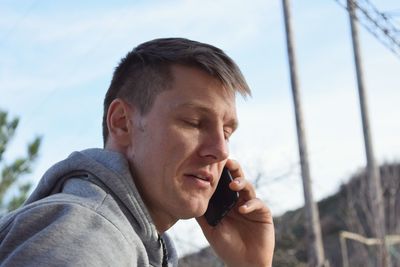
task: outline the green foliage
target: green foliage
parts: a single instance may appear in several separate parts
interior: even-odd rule
[[[32,142],[28,144],[26,157],[20,157],[9,163],[4,162],[4,158],[3,157],[9,143],[12,139],[18,126],[19,120],[18,118],[8,119],[8,113],[0,110],[0,185],[0,215],[5,212],[15,209],[21,205],[25,200],[32,185],[31,183],[22,180],[23,175],[31,172],[32,164],[37,159],[41,141],[41,137],[36,137]],[[13,192],[12,196],[9,196],[11,190]]]

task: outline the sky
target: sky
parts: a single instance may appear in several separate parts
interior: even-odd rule
[[[102,146],[101,126],[103,98],[108,87],[115,67],[124,55],[142,42],[161,37],[183,37],[209,43],[221,48],[237,62],[252,89],[252,98],[245,100],[239,98],[237,104],[240,127],[230,141],[231,156],[242,164],[248,179],[255,181],[258,176],[258,194],[276,215],[304,204],[288,65],[281,1],[256,0],[244,2],[239,0],[99,1],[0,0],[0,109],[8,111],[11,117],[20,117],[20,125],[6,155],[8,161],[25,154],[26,144],[36,136],[42,136],[43,140],[39,158],[32,174],[26,177],[36,183],[49,166],[66,157],[73,151]],[[362,169],[366,164],[348,16],[335,0],[325,1],[291,1],[292,19],[297,60],[299,84],[307,140],[314,197],[318,200],[332,194],[356,172]],[[378,163],[400,161],[400,89],[400,59],[379,42],[370,33],[359,27],[362,59],[373,144]],[[200,236],[197,224],[190,220],[178,223],[170,232],[177,242],[180,255],[197,249],[207,243],[203,238],[193,243],[193,235]],[[395,0],[371,1],[380,10],[394,17],[400,29],[400,4]],[[186,231],[193,234],[181,234]]]

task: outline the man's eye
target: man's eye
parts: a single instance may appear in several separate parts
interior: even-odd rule
[[[185,121],[183,122],[189,126],[198,128],[199,126],[200,128],[200,121],[194,120],[183,120]]]
[[[225,138],[228,142],[229,141],[229,137],[230,138],[232,134],[233,133],[227,130],[225,130],[224,133]]]

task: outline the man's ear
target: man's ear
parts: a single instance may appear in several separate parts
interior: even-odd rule
[[[128,146],[131,141],[130,134],[132,130],[132,126],[130,118],[133,114],[131,109],[129,105],[121,99],[117,99],[113,100],[110,105],[108,109],[107,116],[107,125],[109,133],[108,139],[115,145],[122,148]]]

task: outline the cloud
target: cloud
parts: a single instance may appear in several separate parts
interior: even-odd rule
[[[5,105],[10,102],[16,103],[18,99],[27,102],[36,96],[52,97],[60,91],[81,88],[85,84],[103,81],[106,87],[114,67],[119,59],[135,45],[145,40],[163,36],[185,36],[216,42],[227,49],[233,49],[258,38],[261,33],[260,26],[264,18],[263,13],[272,6],[264,1],[255,1],[250,5],[243,5],[241,1],[184,1],[154,2],[150,5],[139,4],[129,5],[96,6],[96,9],[79,7],[74,3],[58,5],[41,2],[34,6],[27,16],[20,17],[21,10],[9,7],[0,21],[1,30],[13,29],[8,39],[2,41],[4,48],[0,54],[5,68],[0,68],[0,88],[5,91],[3,100]]]

